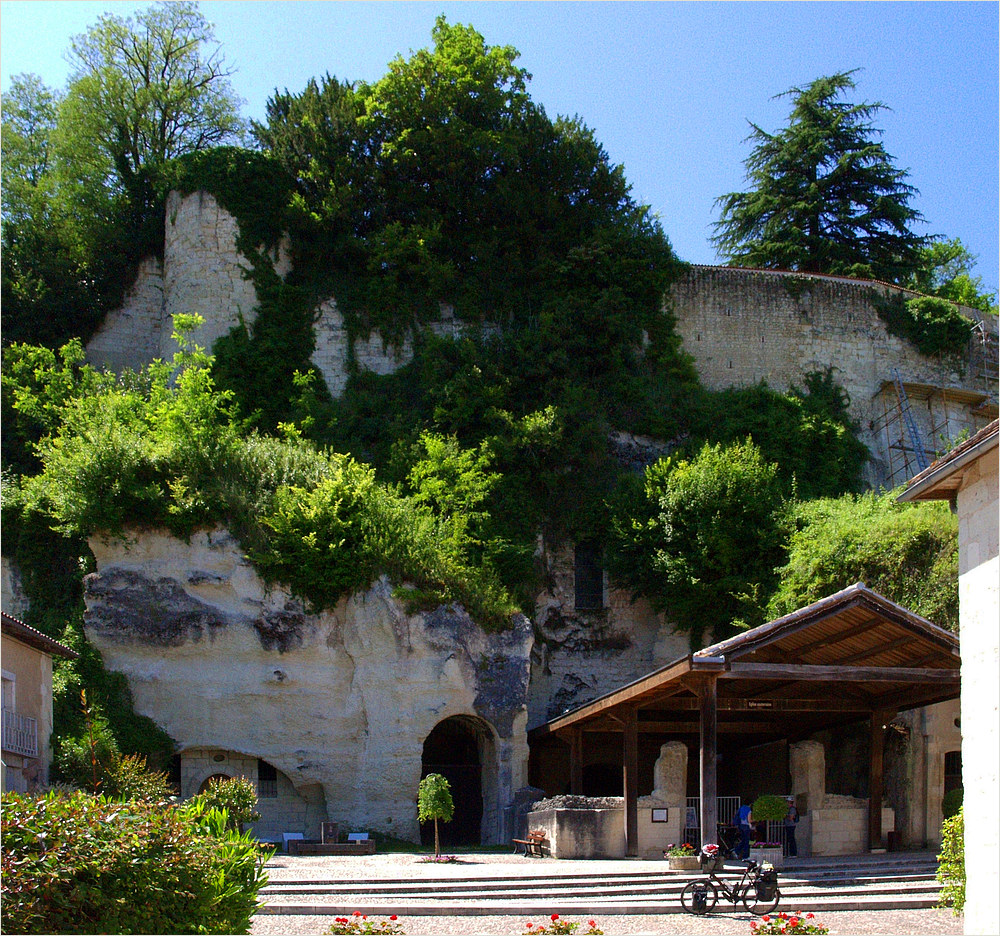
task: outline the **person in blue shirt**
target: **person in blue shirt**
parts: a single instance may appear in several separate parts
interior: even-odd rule
[[[737,851],[737,857],[741,860],[747,860],[749,857],[750,845],[750,840],[752,828],[752,810],[750,805],[742,805],[738,811],[735,818],[735,822],[740,832],[740,842]]]

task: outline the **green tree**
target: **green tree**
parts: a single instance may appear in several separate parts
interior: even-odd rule
[[[68,56],[72,71],[60,118],[60,133],[69,158],[83,172],[111,169],[115,185],[123,188],[135,213],[142,215],[154,209],[156,172],[169,159],[240,139],[243,129],[238,100],[229,81],[231,70],[227,68],[211,27],[192,2],[159,3],[126,19],[106,13],[87,32],[74,38]]]
[[[769,613],[775,618],[863,580],[869,587],[943,627],[958,632],[958,566],[957,521],[945,503],[897,504],[894,493],[872,493],[817,500],[797,505],[792,517],[793,531],[789,541],[787,562],[778,572],[780,582],[770,602]]]
[[[851,103],[840,98],[855,87],[852,71],[821,77],[802,88],[795,87],[777,97],[791,97],[793,104],[787,127],[772,134],[751,122],[753,150],[745,162],[749,191],[725,194],[716,200],[721,214],[712,240],[720,254],[733,265],[840,274],[897,282],[904,281],[919,264],[919,250],[926,242],[909,229],[921,216],[909,203],[917,191],[906,182],[908,172],[897,168],[879,139],[882,133],[872,121],[886,106],[881,103]]]
[[[435,855],[440,856],[439,820],[445,822],[451,821],[454,813],[454,805],[448,780],[442,774],[432,773],[421,779],[418,790],[418,818],[421,823],[433,820],[435,836]]]
[[[645,595],[699,646],[706,629],[718,640],[763,621],[763,608],[774,581],[774,568],[783,560],[783,492],[776,465],[767,463],[750,440],[727,446],[706,444],[692,460],[662,459],[646,471],[644,502],[617,521],[613,546],[612,573]]]
[[[972,275],[977,259],[958,238],[947,240],[938,238],[920,249],[918,266],[905,284],[910,288],[928,295],[942,297],[958,304],[996,314],[997,296],[984,291],[982,277]]]

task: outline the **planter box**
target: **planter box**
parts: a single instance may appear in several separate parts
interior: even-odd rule
[[[750,859],[759,863],[768,862],[776,869],[783,869],[783,857],[781,848],[756,848],[751,845],[750,852]]]
[[[686,871],[699,871],[701,867],[699,856],[689,856],[667,857],[669,870]]]

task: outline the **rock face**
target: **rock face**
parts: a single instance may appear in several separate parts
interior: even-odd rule
[[[475,732],[479,746],[483,796],[482,842],[506,840],[502,809],[527,778],[526,704],[532,636],[530,624],[522,616],[502,635],[486,635],[461,609],[441,608],[427,615],[406,615],[386,580],[340,602],[335,610],[312,616],[286,592],[266,589],[225,530],[196,534],[187,545],[165,534],[145,533],[130,545],[92,542],[99,569],[85,580],[87,635],[101,652],[108,667],[126,674],[138,711],[155,719],[177,742],[180,750],[210,765],[206,752],[216,751],[219,765],[238,762],[235,773],[253,773],[246,758],[258,758],[276,768],[305,802],[315,803],[320,788],[328,818],[352,827],[381,829],[404,838],[417,838],[415,795],[421,774],[423,742],[439,723],[458,716]],[[195,780],[189,770],[185,793]],[[306,828],[309,837],[318,837],[318,829]]]
[[[996,416],[997,320],[969,308],[962,311],[978,322],[966,354],[957,359],[929,358],[888,332],[876,309],[893,287],[849,278],[693,265],[672,287],[668,299],[686,352],[693,357],[701,382],[714,389],[751,385],[763,380],[778,389],[802,385],[807,374],[828,369],[850,397],[850,411],[872,456],[868,480],[872,486],[898,484],[919,470],[913,458],[913,441],[905,432],[894,371],[898,373],[924,447],[930,451],[966,430],[975,432]],[[177,313],[199,313],[206,321],[194,338],[207,349],[242,318],[251,326],[256,316],[257,296],[247,273],[248,263],[237,250],[238,224],[209,193],[185,195],[173,191],[167,201],[164,260],[146,259],[122,308],[111,314],[86,348],[91,364],[136,368],[158,357],[168,359],[173,353],[172,316]],[[361,371],[390,374],[413,358],[412,336],[406,336],[398,348],[386,344],[378,333],[351,338],[334,298],[328,298],[316,308],[314,363],[335,398],[344,392],[351,362]],[[662,443],[616,431],[609,442],[623,463],[640,469],[670,448]],[[446,305],[430,330],[439,335],[458,336],[465,326]],[[279,277],[291,269],[289,244],[282,244],[272,258]]]

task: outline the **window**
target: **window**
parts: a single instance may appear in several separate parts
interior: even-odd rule
[[[944,762],[944,787],[943,792],[947,793],[954,789],[962,788],[962,762],[961,751],[951,751],[945,753]]]
[[[260,798],[277,798],[277,772],[275,767],[262,759],[258,759],[258,794]]]
[[[596,610],[604,607],[602,552],[599,546],[593,543],[581,543],[576,546],[574,560],[575,582],[575,610]]]

